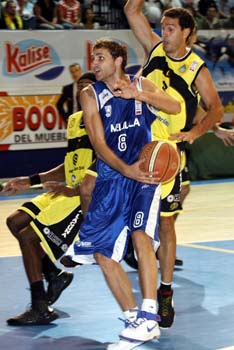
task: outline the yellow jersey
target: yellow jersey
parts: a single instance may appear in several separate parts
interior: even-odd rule
[[[194,83],[199,72],[205,63],[199,56],[189,49],[187,53],[184,57],[177,59],[173,59],[167,56],[163,48],[162,41],[152,49],[148,60],[144,66],[142,75],[146,77],[154,83],[159,88],[166,91],[171,96],[178,100],[181,104],[181,112],[177,114],[169,114],[162,111],[157,111],[157,117],[152,126],[153,139],[157,139],[168,140],[170,134],[176,133],[182,131],[187,131],[191,129],[199,100],[199,96]]]
[[[82,117],[84,112],[80,111],[69,116],[67,127],[67,137],[68,141],[67,152],[64,160],[65,176],[67,185],[73,187],[80,183],[84,176],[87,168],[91,165],[95,158],[94,150],[89,140]]]

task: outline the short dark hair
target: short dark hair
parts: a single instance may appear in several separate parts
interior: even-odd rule
[[[94,73],[90,71],[86,71],[88,72],[83,73],[78,80],[78,83],[83,80],[87,79],[88,80],[92,80],[90,81],[96,82],[96,78]]]
[[[71,64],[70,63],[69,68],[70,68],[78,66],[81,68],[79,63],[75,62]]]
[[[188,43],[191,36],[194,36],[192,35],[196,34],[197,30],[196,24],[192,15],[187,9],[178,7],[176,8],[170,8],[166,10],[163,12],[163,16],[173,18],[178,18],[179,22],[179,24],[182,30],[185,29],[190,29],[190,33],[186,39],[187,44]]]
[[[127,50],[126,46],[123,45],[116,41],[114,41],[110,39],[98,39],[94,45],[93,49],[97,49],[102,48],[107,49],[113,58],[115,59],[119,57],[122,57],[122,64],[121,66],[123,70],[124,70],[127,63]]]

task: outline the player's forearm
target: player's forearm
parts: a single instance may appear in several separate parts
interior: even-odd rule
[[[180,102],[171,97],[164,92],[162,91],[151,92],[149,91],[138,91],[137,96],[136,94],[136,99],[151,105],[157,109],[161,110],[167,113],[174,114],[178,114],[181,110],[181,106]]]
[[[142,9],[144,2],[143,0],[128,0],[124,8],[124,11],[126,16],[128,20],[129,25],[132,29],[133,33],[137,39],[141,44],[142,45],[147,56],[150,52],[152,48],[156,43],[160,41],[160,37],[155,33],[153,31],[147,19],[144,14],[143,15]]]
[[[127,169],[128,165],[117,156],[115,154],[105,143],[95,142],[94,141],[93,146],[96,152],[98,158],[99,158],[107,164],[112,168],[124,175],[126,174]]]
[[[124,8],[124,10],[125,14],[130,16],[131,15],[136,12],[142,11],[140,10],[142,9],[144,2],[144,0],[128,0],[125,5]]]
[[[222,105],[218,105],[217,108],[214,107],[208,111],[201,121],[198,123],[193,127],[193,131],[195,131],[197,135],[197,137],[199,137],[209,130],[215,128],[216,123],[219,122],[223,115],[223,109]]]
[[[41,180],[41,183],[44,183],[48,181],[64,181],[65,179],[65,175],[64,164],[60,164],[60,165],[54,168],[49,170],[50,171],[40,173],[39,175]]]

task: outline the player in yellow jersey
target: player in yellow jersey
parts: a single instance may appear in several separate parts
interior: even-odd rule
[[[217,92],[209,72],[201,58],[190,49],[196,30],[195,22],[189,12],[182,8],[173,8],[166,10],[163,14],[161,22],[162,30],[162,39],[154,33],[142,11],[144,0],[128,0],[125,6],[125,13],[131,28],[144,49],[147,59],[143,69],[143,75],[153,81],[156,85],[181,102],[182,106],[180,115],[176,115],[160,112],[153,126],[153,131],[155,139],[171,140],[182,152],[185,140],[190,143],[214,126],[222,117],[223,109]],[[159,235],[160,239],[160,246],[158,252],[160,262],[161,278],[161,284],[158,291],[159,314],[161,318],[160,326],[164,328],[170,327],[174,321],[173,292],[172,288],[173,272],[176,254],[176,238],[174,220],[174,216],[182,209],[180,203],[181,172],[173,182],[169,183],[162,188],[162,204]],[[200,95],[206,110],[206,114],[200,123],[193,126],[193,120],[199,101],[198,94]]]
[[[7,224],[11,232],[19,242],[27,275],[30,285],[32,302],[29,310],[20,315],[7,320],[8,325],[15,325],[13,326],[47,324],[59,317],[53,309],[47,307],[56,301],[61,293],[72,282],[73,274],[58,269],[52,261],[59,259],[65,252],[70,244],[76,239],[80,224],[83,218],[81,210],[79,185],[83,178],[88,167],[93,163],[94,153],[82,120],[82,112],[77,112],[69,117],[67,128],[68,145],[64,163],[46,172],[29,176],[20,177],[9,180],[5,185],[2,193],[8,195],[16,194],[20,190],[28,188],[32,185],[42,183],[49,191],[25,203],[17,210],[7,218]],[[82,75],[78,82],[78,93],[85,87],[96,80],[94,74],[87,72]],[[48,287],[46,293],[43,281],[43,274],[48,283]],[[87,172],[95,176],[91,168]]]

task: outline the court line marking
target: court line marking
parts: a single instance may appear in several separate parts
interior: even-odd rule
[[[218,248],[206,246],[201,245],[197,244],[189,243],[180,243],[177,245],[181,246],[190,247],[198,249],[208,250],[213,251],[227,253],[234,254],[234,250],[226,249],[222,248]],[[232,349],[234,350],[234,348]]]
[[[5,258],[19,257],[23,255],[19,253],[21,252],[16,253],[18,252],[10,254],[8,252],[8,255],[2,255],[4,254],[0,255],[0,259]]]
[[[190,182],[190,185],[196,185],[194,186],[199,185],[214,184],[225,183],[229,183],[234,182],[234,178],[222,178],[224,179],[219,179],[203,180],[195,180]]]

